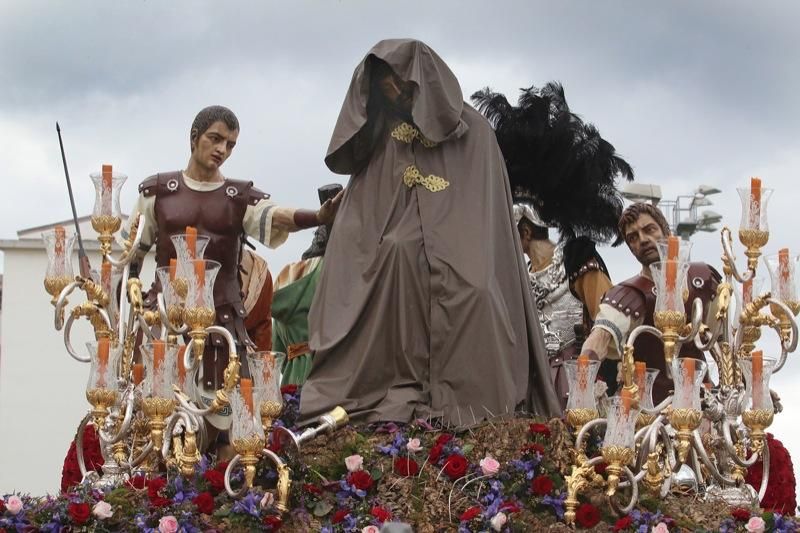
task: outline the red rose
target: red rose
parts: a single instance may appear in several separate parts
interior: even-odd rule
[[[579,526],[586,528],[590,528],[598,524],[601,518],[599,510],[593,505],[588,503],[584,503],[579,506],[576,512],[576,521]]]
[[[443,446],[449,442],[453,439],[453,435],[449,434],[441,434],[437,439],[434,444],[438,446]]]
[[[430,449],[428,456],[428,461],[432,464],[436,464],[439,460],[441,456],[443,449],[443,445],[435,445]]]
[[[749,510],[741,508],[736,508],[731,511],[731,514],[737,521],[746,522],[750,519],[751,514]]]
[[[282,386],[280,389],[281,394],[288,394],[292,395],[296,393],[299,387],[295,384],[289,384]]]
[[[399,474],[405,477],[409,477],[418,474],[419,470],[419,465],[412,459],[404,457],[400,457],[395,459],[393,467],[394,471]]]
[[[225,490],[224,479],[224,474],[216,470],[208,470],[203,475],[204,479],[208,482],[212,490],[215,495]]]
[[[136,475],[130,479],[125,483],[127,487],[132,489],[139,490],[143,490],[147,485],[147,481],[145,477],[141,475]]]
[[[632,518],[630,516],[626,516],[621,518],[616,521],[613,527],[613,531],[616,532],[622,531],[632,526],[633,522]]]
[[[268,528],[267,531],[278,531],[282,525],[282,521],[280,517],[273,515],[266,515],[263,520],[264,525]]]
[[[360,490],[368,491],[371,487],[373,483],[373,479],[369,473],[363,470],[359,470],[354,472],[349,473],[347,477],[347,483]]]
[[[86,503],[71,503],[68,507],[68,513],[73,522],[74,522],[78,525],[81,525],[87,522],[90,516],[91,512],[90,506]]]
[[[331,520],[332,524],[340,523],[349,515],[351,511],[347,508],[343,508],[336,511],[333,516]]]
[[[544,447],[538,443],[532,443],[527,445],[522,448],[522,453],[537,453],[543,456],[545,453]]]
[[[229,461],[224,461],[217,463],[217,464],[214,469],[215,470],[224,474],[229,464]]]
[[[543,496],[551,493],[554,487],[553,481],[549,476],[545,475],[539,475],[534,478],[531,483],[531,489],[534,494],[538,496]]]
[[[602,462],[595,465],[594,468],[595,473],[599,475],[604,475],[606,472],[607,465],[603,462]]]
[[[200,492],[192,501],[197,507],[199,512],[202,514],[211,515],[214,511],[215,505],[213,496],[208,492]]]
[[[515,502],[508,501],[510,502],[503,502],[499,509],[499,510],[508,514],[519,512],[522,510]]]
[[[6,507],[3,499],[0,498],[0,514],[1,514],[6,511]]]
[[[460,517],[460,521],[469,521],[479,516],[481,512],[481,508],[478,506],[473,506],[464,511]]]
[[[95,429],[93,425],[86,425],[84,429],[83,438],[83,447],[86,470],[92,470],[102,473],[101,467],[104,462],[100,448],[99,440]],[[75,440],[73,440],[64,461],[62,469],[61,488],[62,492],[66,493],[69,489],[80,484],[82,477],[77,459],[77,453]]]
[[[166,507],[172,504],[172,500],[161,495],[160,492],[167,484],[167,480],[162,477],[158,477],[147,482],[148,497],[152,506],[155,507]]]
[[[549,427],[545,424],[539,423],[531,424],[529,429],[531,433],[536,434],[542,435],[546,437],[550,436],[550,431]]]
[[[314,484],[307,483],[302,485],[303,490],[310,494],[317,495],[321,495],[323,490]]]
[[[452,454],[445,459],[444,472],[451,480],[456,480],[464,476],[467,471],[469,463],[464,457],[458,454]]]
[[[771,433],[767,433],[767,444],[770,456],[769,473],[769,484],[766,490],[765,496],[760,506],[765,510],[784,514],[793,513],[797,506],[795,479],[791,456],[779,440],[775,439]],[[759,460],[749,468],[746,478],[746,482],[758,490],[762,483],[763,462]]]
[[[370,514],[378,520],[378,521],[383,522],[387,521],[391,519],[391,513],[387,510],[381,507],[377,506],[373,506],[370,512]]]

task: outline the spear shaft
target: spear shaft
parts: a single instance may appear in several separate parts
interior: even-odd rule
[[[81,277],[89,278],[90,274],[90,265],[84,248],[78,220],[74,198],[67,164],[65,154],[61,132],[58,122],[56,122],[56,126],[66,180],[73,217],[79,248],[79,260]]]

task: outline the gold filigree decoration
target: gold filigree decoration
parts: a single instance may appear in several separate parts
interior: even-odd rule
[[[432,148],[438,145],[437,143],[428,139],[416,128],[410,124],[403,122],[396,126],[391,133],[391,137],[401,142],[411,144],[416,138],[425,148]]]
[[[421,174],[418,168],[414,165],[410,165],[405,170],[403,174],[403,180],[406,186],[410,188],[417,184],[421,185],[431,192],[439,192],[445,190],[450,184],[450,182],[443,178],[432,174],[425,176]]]

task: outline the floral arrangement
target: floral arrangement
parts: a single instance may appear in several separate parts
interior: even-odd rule
[[[164,533],[230,531],[305,531],[378,533],[385,522],[396,521],[413,524],[416,531],[507,532],[569,529],[563,522],[566,491],[563,474],[570,462],[567,430],[559,420],[544,422],[521,417],[491,421],[462,433],[434,427],[422,419],[407,425],[389,423],[357,428],[350,426],[306,444],[300,461],[293,465],[290,511],[282,516],[274,508],[276,475],[265,461],[257,470],[257,487],[238,499],[230,498],[224,488],[225,463],[214,464],[213,457],[204,457],[193,476],[186,478],[170,470],[148,479],[137,476],[118,488],[99,490],[75,483],[76,456],[72,450],[65,463],[62,494],[40,498],[11,493],[0,497],[0,533],[15,531],[135,531]],[[687,496],[672,495],[664,501],[642,499],[641,506],[622,518],[611,515],[600,489],[587,491],[577,510],[576,525],[581,530],[631,532],[720,531],[795,531],[794,508],[782,507],[783,513],[753,509],[720,509],[719,504],[705,504]],[[285,408],[279,424],[294,426],[299,406],[299,389],[283,388]],[[99,467],[94,448],[87,449],[87,467]],[[691,508],[703,518],[694,519],[682,510]],[[87,443],[97,442],[93,430],[87,430]],[[242,484],[242,472],[235,473],[232,485]],[[600,444],[597,436],[589,441],[589,452]],[[269,446],[280,454],[276,442]]]

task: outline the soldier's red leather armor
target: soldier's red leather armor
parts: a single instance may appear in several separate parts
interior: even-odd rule
[[[654,281],[639,275],[622,282],[610,289],[604,297],[602,303],[613,307],[634,319],[643,318],[645,324],[653,326],[656,296]],[[634,344],[634,358],[638,361],[644,361],[648,368],[655,368],[659,370],[653,389],[653,399],[656,404],[668,396],[673,389],[673,381],[667,377],[662,342],[652,335],[644,334],[638,336]],[[688,272],[688,280],[689,296],[685,304],[686,313],[689,320],[693,300],[698,297],[702,300],[705,313],[711,302],[715,299],[717,287],[721,279],[720,274],[712,267],[704,263],[691,263]],[[682,344],[678,357],[689,357],[704,360],[702,352],[692,342]]]
[[[214,285],[214,295],[217,325],[221,325],[231,332],[239,349],[251,343],[244,326],[245,311],[242,301],[242,292],[239,270],[241,248],[244,237],[243,219],[248,205],[253,205],[270,196],[254,187],[252,182],[228,179],[219,187],[211,191],[195,191],[185,184],[181,171],[156,174],[146,179],[139,185],[139,192],[146,197],[155,196],[154,209],[157,229],[156,248],[156,262],[159,267],[169,265],[169,260],[177,256],[171,239],[173,235],[185,233],[186,226],[194,226],[200,234],[210,238],[203,258],[220,262],[221,266]],[[218,388],[222,382],[222,373],[228,362],[228,350],[220,349],[225,341],[217,335],[210,335],[203,359],[203,383],[208,388]],[[146,304],[153,305],[160,287],[157,279],[147,297]]]

